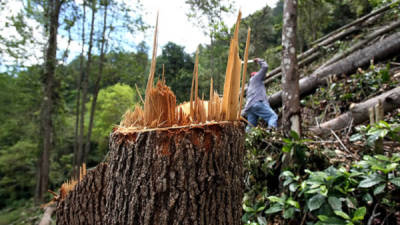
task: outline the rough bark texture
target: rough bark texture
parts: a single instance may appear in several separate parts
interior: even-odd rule
[[[241,224],[243,188],[244,126],[239,123],[225,123],[197,127],[150,131],[126,134],[115,132],[111,135],[109,167],[106,176],[108,183],[106,191],[107,199],[107,213],[105,217],[106,224],[136,224],[141,225],[154,224],[161,225],[184,224],[214,224]]]
[[[300,95],[304,96],[312,92],[317,88],[322,85],[326,84],[326,78],[331,75],[336,74],[342,75],[342,74],[346,75],[350,74],[358,69],[356,68],[363,67],[369,65],[371,59],[377,61],[399,53],[400,49],[400,32],[398,32],[368,47],[353,53],[347,57],[328,66],[315,71],[311,75],[300,80]],[[278,107],[282,104],[281,91],[279,91],[271,96],[269,99],[271,107]]]
[[[299,83],[298,67],[296,53],[296,35],[297,13],[297,0],[286,0],[284,4],[283,22],[282,39],[283,50],[282,51],[282,75],[283,107],[282,126],[285,133],[289,134],[290,130],[293,130],[300,134],[300,106]]]
[[[352,124],[353,126],[361,123],[369,119],[369,114],[368,112],[369,108],[374,107],[380,101],[382,101],[384,110],[386,112],[392,111],[394,109],[400,107],[400,87],[391,90],[378,96],[361,103],[355,105],[347,112],[334,119],[333,119],[322,124],[318,127],[311,128],[311,131],[319,135],[327,134],[330,133],[330,130],[338,130],[346,128]]]
[[[45,65],[44,73],[42,78],[42,82],[44,89],[44,95],[41,110],[41,133],[42,139],[41,143],[43,148],[39,162],[39,170],[35,196],[36,202],[43,202],[44,194],[47,193],[48,185],[50,161],[50,153],[53,147],[53,121],[52,123],[55,101],[55,87],[56,83],[55,72],[57,62],[56,58],[57,46],[57,33],[59,25],[59,15],[62,2],[61,0],[51,0],[49,3],[49,33],[48,46],[46,50]]]
[[[104,179],[107,169],[107,163],[100,163],[95,169],[88,171],[87,175],[75,186],[73,190],[69,192],[65,199],[59,201],[57,207],[56,213],[57,217],[57,225],[88,225],[90,224],[95,225],[104,224],[104,218],[106,210],[106,201],[105,190],[108,180]]]
[[[89,79],[91,71],[92,55],[93,42],[94,34],[94,28],[96,9],[96,1],[92,0],[91,4],[92,8],[91,24],[90,31],[88,53],[85,70],[84,75],[82,82],[82,97],[81,101],[80,120],[79,129],[78,144],[78,148],[77,165],[82,165],[86,160],[85,150],[84,145],[84,129],[86,108],[86,104],[88,100],[87,97],[89,85]]]
[[[94,120],[95,113],[98,95],[100,88],[100,83],[103,75],[103,71],[105,60],[105,49],[104,51],[106,41],[106,37],[105,37],[107,29],[107,20],[108,4],[104,4],[103,24],[103,28],[102,35],[100,52],[99,69],[94,87],[93,97],[92,102],[89,120],[89,124],[85,148],[85,156],[88,156],[91,146],[91,137]]]

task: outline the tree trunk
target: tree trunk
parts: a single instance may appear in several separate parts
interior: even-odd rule
[[[85,38],[85,34],[86,12],[86,1],[83,1],[83,8],[82,29],[82,35],[81,37],[82,41],[82,45],[80,57],[80,72],[76,79],[77,85],[76,109],[75,116],[76,117],[75,122],[75,134],[74,151],[74,155],[73,164],[74,168],[78,168],[81,164],[78,164],[79,146],[80,146],[79,139],[79,133],[80,109],[81,105],[80,103],[81,86],[83,79],[85,75],[84,74],[85,69],[84,68],[84,54]]]
[[[99,70],[95,84],[94,89],[93,98],[92,102],[90,115],[89,122],[87,137],[85,148],[85,156],[87,157],[89,153],[91,145],[91,137],[92,131],[95,112],[98,94],[99,92],[101,79],[102,79],[104,63],[105,59],[105,55],[104,51],[105,45],[106,40],[105,39],[107,19],[107,15],[108,3],[105,3],[104,9],[103,26],[101,45],[100,54],[99,66]]]
[[[93,0],[91,3],[92,5],[92,10],[91,27],[89,40],[88,57],[85,70],[85,75],[83,79],[82,86],[82,97],[81,101],[80,122],[79,127],[78,148],[77,165],[81,165],[86,159],[85,153],[84,150],[84,126],[87,98],[88,89],[90,72],[92,59],[92,49],[93,45],[94,27],[95,18],[96,10],[95,6],[97,2]]]
[[[243,189],[244,125],[237,122],[232,123],[222,122],[223,123],[181,128],[157,129],[148,131],[125,133],[116,130],[110,137],[110,153],[107,163],[101,164],[87,174],[63,200],[59,201],[57,208],[57,225],[73,225],[84,224],[88,225],[107,224],[155,224],[159,225],[180,224],[241,224]]]
[[[311,75],[300,80],[300,95],[304,96],[312,92],[317,88],[322,85],[326,84],[326,78],[331,75],[335,74],[342,75],[342,74],[347,75],[357,70],[357,68],[362,67],[369,65],[371,59],[377,61],[399,53],[400,49],[400,31],[368,47],[353,53],[347,57],[324,68],[320,68],[315,71]],[[282,104],[281,91],[279,91],[271,96],[269,100],[272,107],[278,107]]]
[[[58,0],[50,0],[48,8],[49,16],[49,33],[48,46],[46,52],[45,70],[42,78],[42,82],[44,87],[44,96],[41,108],[41,133],[42,139],[41,143],[43,148],[39,162],[39,170],[35,196],[36,202],[43,202],[45,193],[47,193],[48,185],[50,161],[50,153],[53,147],[53,123],[52,119],[54,110],[55,100],[55,73],[57,61],[56,59],[57,45],[57,33],[59,25],[58,20],[62,1]]]
[[[333,119],[322,124],[318,127],[314,127],[310,129],[310,130],[319,135],[327,134],[330,133],[330,130],[339,130],[347,127],[351,125],[357,125],[369,119],[369,111],[368,113],[369,108],[373,107],[380,101],[382,101],[384,110],[385,112],[389,112],[399,107],[400,107],[400,87],[396,87],[398,88],[393,89],[378,96],[361,103],[355,105],[347,112],[334,119]]]
[[[107,169],[107,163],[101,163],[94,169],[89,171],[82,181],[79,182],[65,197],[65,199],[59,200],[56,211],[57,225],[99,225],[104,224],[104,218],[106,211],[106,201],[105,190],[108,181],[105,177]]]
[[[241,224],[243,187],[244,128],[242,124],[227,123],[182,129],[173,129],[125,134],[119,133],[113,133],[111,137],[110,168],[107,173],[108,184],[106,192],[107,198],[107,205],[106,224],[156,224],[160,225],[179,224]]]
[[[321,66],[319,68],[323,68],[339,60],[356,51],[364,47],[370,42],[374,40],[376,38],[390,32],[391,31],[399,27],[400,27],[400,20],[398,21],[392,22],[391,24],[387,25],[376,31],[366,36],[361,40],[345,50],[345,51],[335,55],[335,56],[331,58]]]
[[[353,33],[360,30],[362,27],[370,25],[370,24],[386,11],[391,9],[391,5],[389,5],[382,8],[372,12],[371,13],[360,18],[338,29],[311,43],[311,45],[315,46],[304,52],[298,55],[298,60],[305,60],[305,59],[319,51],[321,47],[324,47]],[[266,76],[267,84],[272,79],[280,76],[281,70],[281,65],[269,72]]]
[[[299,78],[296,51],[296,45],[297,5],[297,0],[286,0],[284,3],[282,41],[283,48],[282,53],[282,73],[283,109],[282,127],[283,126],[284,134],[289,135],[290,131],[292,130],[300,135],[301,131],[300,124],[300,106],[299,83]]]

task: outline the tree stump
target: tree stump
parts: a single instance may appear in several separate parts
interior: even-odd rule
[[[107,179],[104,180],[107,169],[107,163],[100,163],[95,169],[88,171],[87,175],[79,182],[75,186],[73,190],[68,193],[63,194],[61,189],[60,199],[57,204],[56,215],[57,216],[56,223],[58,225],[86,225],[91,224],[95,225],[104,224],[104,217],[106,210],[106,198],[104,190],[107,183]]]
[[[244,136],[244,127],[240,122],[173,129],[128,133],[115,132],[111,135],[109,166],[106,176],[108,183],[106,190],[106,204],[107,212],[105,218],[105,224],[156,224],[160,225],[175,224],[241,224],[241,204],[243,196],[243,182],[242,177],[244,152],[243,148]]]

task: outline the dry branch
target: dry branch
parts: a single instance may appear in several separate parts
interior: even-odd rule
[[[318,127],[311,128],[311,131],[319,135],[327,134],[332,130],[340,130],[349,126],[352,120],[353,121],[353,125],[357,125],[369,119],[369,114],[368,110],[376,105],[380,101],[382,102],[384,111],[389,112],[399,107],[400,107],[400,87],[391,90],[373,98],[361,103],[355,105],[347,112],[333,119],[322,124]]]
[[[337,74],[342,76],[342,74],[347,75],[357,70],[357,68],[362,67],[369,65],[371,59],[374,59],[376,61],[386,58],[394,54],[398,54],[400,50],[400,31],[368,47],[353,53],[345,58],[334,63],[324,68],[315,71],[311,75],[300,80],[300,94],[303,96],[307,95],[312,92],[317,88],[322,85],[326,84],[326,78],[331,75]],[[281,90],[271,96],[269,100],[272,107],[279,107],[281,104]]]

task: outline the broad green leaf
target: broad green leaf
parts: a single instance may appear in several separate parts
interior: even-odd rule
[[[283,210],[283,206],[279,204],[275,204],[273,205],[268,209],[264,212],[267,214],[273,214],[279,212]]]
[[[375,155],[374,157],[380,160],[385,161],[390,161],[388,157],[383,155]]]
[[[363,180],[359,183],[358,187],[363,188],[369,188],[375,186],[375,185],[380,183],[384,181],[385,180],[380,177],[381,176],[375,175],[370,175],[372,176],[368,176],[367,178]]]
[[[262,206],[256,209],[256,212],[260,212],[264,210],[266,208],[265,204],[264,206]]]
[[[319,224],[326,225],[346,225],[346,221],[343,220],[343,219],[336,217],[330,217],[323,215],[319,215],[318,218],[323,222]]]
[[[257,216],[257,220],[259,225],[267,225],[268,224],[266,218],[262,216]]]
[[[298,209],[300,209],[300,206],[298,202],[293,200],[291,198],[287,200],[286,203]]]
[[[280,203],[282,206],[284,204],[284,200],[282,198],[275,196],[268,196],[270,197],[266,197],[273,203],[277,202]]]
[[[255,211],[256,210],[251,207],[244,205],[243,206],[243,210],[246,212],[252,213],[255,212]]]
[[[366,207],[361,207],[357,209],[354,213],[354,215],[352,221],[359,221],[363,220],[366,213]]]
[[[360,133],[355,133],[357,134],[352,135],[349,140],[352,142],[354,142],[360,140],[364,137],[364,135]]]
[[[372,204],[373,201],[373,197],[368,193],[364,195],[363,195],[362,199],[368,204]]]
[[[376,195],[383,193],[385,189],[386,185],[387,184],[382,184],[378,186],[374,189],[374,190],[373,194]]]
[[[328,202],[330,206],[331,206],[334,211],[336,210],[337,211],[341,211],[342,209],[342,204],[339,198],[331,196],[331,197],[328,198]]]
[[[397,178],[390,179],[390,182],[398,187],[400,187],[400,177],[395,177]]]
[[[325,196],[324,196],[320,194],[316,194],[307,201],[307,205],[310,211],[312,211],[321,207],[321,206],[325,201]]]
[[[292,183],[289,185],[289,189],[291,192],[295,192],[299,186],[299,185],[296,184],[296,183]]]
[[[344,219],[346,220],[350,220],[351,219],[345,212],[341,211],[334,211],[335,215],[339,216]]]
[[[291,208],[293,207],[286,209],[284,210],[283,215],[284,219],[289,219],[293,217],[295,212],[295,208]]]

